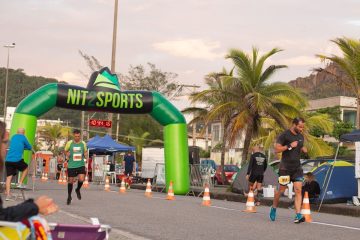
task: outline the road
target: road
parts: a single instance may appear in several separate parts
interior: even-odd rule
[[[213,240],[224,239],[247,239],[251,240],[266,239],[272,240],[305,239],[354,239],[358,240],[360,233],[360,218],[318,213],[312,213],[313,223],[294,224],[292,221],[294,216],[293,210],[283,209],[278,209],[278,217],[275,222],[271,222],[268,217],[269,206],[263,206],[257,207],[257,213],[246,213],[241,211],[246,207],[243,203],[212,200],[212,207],[201,207],[202,199],[190,196],[176,196],[176,201],[169,201],[165,200],[166,195],[162,193],[154,193],[151,199],[145,197],[143,191],[132,189],[125,194],[118,193],[118,188],[112,186],[112,191],[108,192],[103,191],[103,186],[91,184],[90,188],[82,191],[83,199],[79,202],[73,192],[73,201],[70,206],[66,206],[66,186],[48,182],[44,183],[38,182],[35,192],[28,191],[26,196],[35,197],[45,194],[53,198],[61,209],[58,213],[47,217],[49,222],[68,223],[88,223],[90,217],[98,217],[101,223],[108,224],[112,226],[111,239],[209,239]]]

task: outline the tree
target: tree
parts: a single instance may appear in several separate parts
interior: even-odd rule
[[[206,107],[201,109],[189,109],[184,111],[195,112],[195,118],[191,121],[204,121],[206,125],[209,122],[216,120],[221,122],[224,128],[221,147],[221,167],[222,171],[221,176],[224,183],[228,182],[227,181],[224,170],[225,156],[225,152],[227,147],[228,139],[228,129],[231,122],[231,117],[234,110],[232,105],[231,98],[232,93],[230,93],[228,88],[225,82],[226,77],[231,77],[233,73],[232,71],[228,72],[224,69],[219,73],[211,73],[207,75],[205,79],[206,83],[209,87],[209,89],[201,91],[202,92],[192,94],[190,98],[193,101],[202,103],[206,105]]]
[[[67,136],[69,131],[69,129],[59,124],[53,125],[47,124],[43,127],[41,127],[40,126],[39,131],[43,137],[47,140],[50,145],[49,150],[50,148],[53,152],[54,150],[54,154],[57,154],[59,149],[58,141],[62,138]]]
[[[342,56],[333,55],[329,56],[319,54],[318,57],[324,61],[328,60],[334,63],[340,67],[345,73],[347,77],[343,78],[336,76],[336,78],[340,84],[344,86],[356,96],[357,100],[357,107],[356,128],[359,129],[360,127],[360,40],[354,39],[344,37],[342,38],[337,38],[331,41],[339,47],[342,52]],[[316,71],[324,71],[329,74],[334,75],[334,74],[324,69],[320,68]]]
[[[232,88],[232,100],[228,103],[236,109],[231,119],[230,139],[230,143],[234,143],[235,139],[245,130],[245,137],[242,157],[243,161],[247,159],[248,151],[252,138],[257,137],[259,129],[261,125],[261,118],[266,117],[274,119],[281,128],[288,128],[286,118],[283,113],[286,112],[290,115],[295,116],[299,115],[299,109],[294,106],[295,101],[302,106],[306,104],[298,91],[285,83],[277,82],[269,83],[270,78],[280,69],[287,67],[284,65],[272,65],[266,68],[264,66],[267,59],[282,50],[275,48],[259,57],[259,52],[257,48],[253,47],[251,56],[240,50],[234,49],[230,50],[226,58],[232,60],[235,67],[236,77],[229,77],[228,81]]]
[[[162,93],[164,96],[169,97],[178,90],[178,83],[174,80],[177,76],[177,74],[169,72],[164,72],[156,68],[155,64],[147,63],[147,65],[150,69],[148,73],[143,65],[131,66],[127,74],[125,75],[120,74],[120,82],[125,90],[141,90],[156,91]]]

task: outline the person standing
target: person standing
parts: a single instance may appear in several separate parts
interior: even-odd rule
[[[259,205],[260,203],[258,196],[259,191],[261,190],[262,184],[264,177],[264,172],[266,171],[267,165],[267,159],[265,155],[261,152],[261,148],[258,146],[253,147],[253,152],[250,158],[250,161],[248,167],[246,178],[249,182],[249,186],[250,190],[254,192],[255,192],[256,190],[257,200],[256,204]]]
[[[134,165],[135,159],[131,151],[129,150],[125,156],[124,157],[123,165],[125,169],[125,176],[132,176],[132,172],[134,171]]]
[[[21,203],[11,207],[3,208],[2,200],[0,196],[0,221],[6,221],[17,222],[31,217],[36,215],[40,213],[44,215],[52,214],[58,210],[58,206],[54,203],[52,199],[45,196],[41,196],[34,201],[33,199],[29,199]],[[4,122],[0,121],[0,171],[4,167],[3,160],[5,159],[6,151],[8,145],[9,137],[6,131],[6,126]]]
[[[22,188],[26,187],[22,184],[28,172],[28,164],[24,162],[23,156],[24,150],[31,150],[32,148],[30,144],[25,136],[25,128],[19,128],[16,134],[11,138],[8,152],[6,156],[5,164],[7,177],[6,178],[6,201],[11,200],[10,193],[10,188],[12,177],[16,175],[20,171],[22,172],[21,177],[17,186],[17,187]]]
[[[78,199],[81,200],[81,194],[80,190],[83,184],[85,177],[86,172],[85,165],[85,160],[87,157],[87,148],[85,142],[81,140],[81,135],[80,130],[74,128],[73,133],[73,140],[68,141],[65,146],[65,153],[67,158],[68,164],[67,168],[68,180],[68,184],[67,186],[68,190],[67,205],[70,205],[72,200],[71,194],[72,194],[73,185],[75,182],[77,177],[78,182],[77,187],[75,190]]]
[[[290,182],[293,182],[294,186],[295,196],[295,211],[296,215],[293,223],[299,223],[304,222],[304,218],[301,213],[302,189],[303,175],[303,171],[300,162],[300,156],[302,152],[307,154],[307,150],[304,146],[304,136],[301,134],[304,130],[305,125],[305,121],[302,117],[293,119],[291,128],[285,131],[279,136],[275,145],[275,151],[278,153],[282,153],[282,157],[280,162],[279,171],[279,190],[275,191],[274,199],[270,211],[270,220],[275,222],[276,218],[276,209],[279,203],[280,196],[285,190]]]

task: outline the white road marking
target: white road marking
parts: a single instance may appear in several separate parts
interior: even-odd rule
[[[313,224],[317,224],[322,225],[335,227],[348,229],[360,231],[360,228],[353,227],[341,225],[333,224],[318,222],[310,222]]]
[[[347,226],[343,225],[332,224],[328,223],[316,222],[314,221],[310,223],[314,224],[323,225],[333,227],[342,228],[347,229],[360,231],[360,228]],[[212,206],[210,207],[224,210],[233,211],[242,212],[242,210],[229,208],[216,206]]]

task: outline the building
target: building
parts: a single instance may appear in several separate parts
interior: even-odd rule
[[[306,109],[309,111],[313,111],[326,108],[333,107],[339,107],[340,112],[340,119],[345,122],[348,122],[352,123],[355,127],[356,123],[356,119],[357,103],[356,98],[352,97],[342,96],[337,96],[333,97],[319,99],[311,100],[309,102],[309,107]]]

